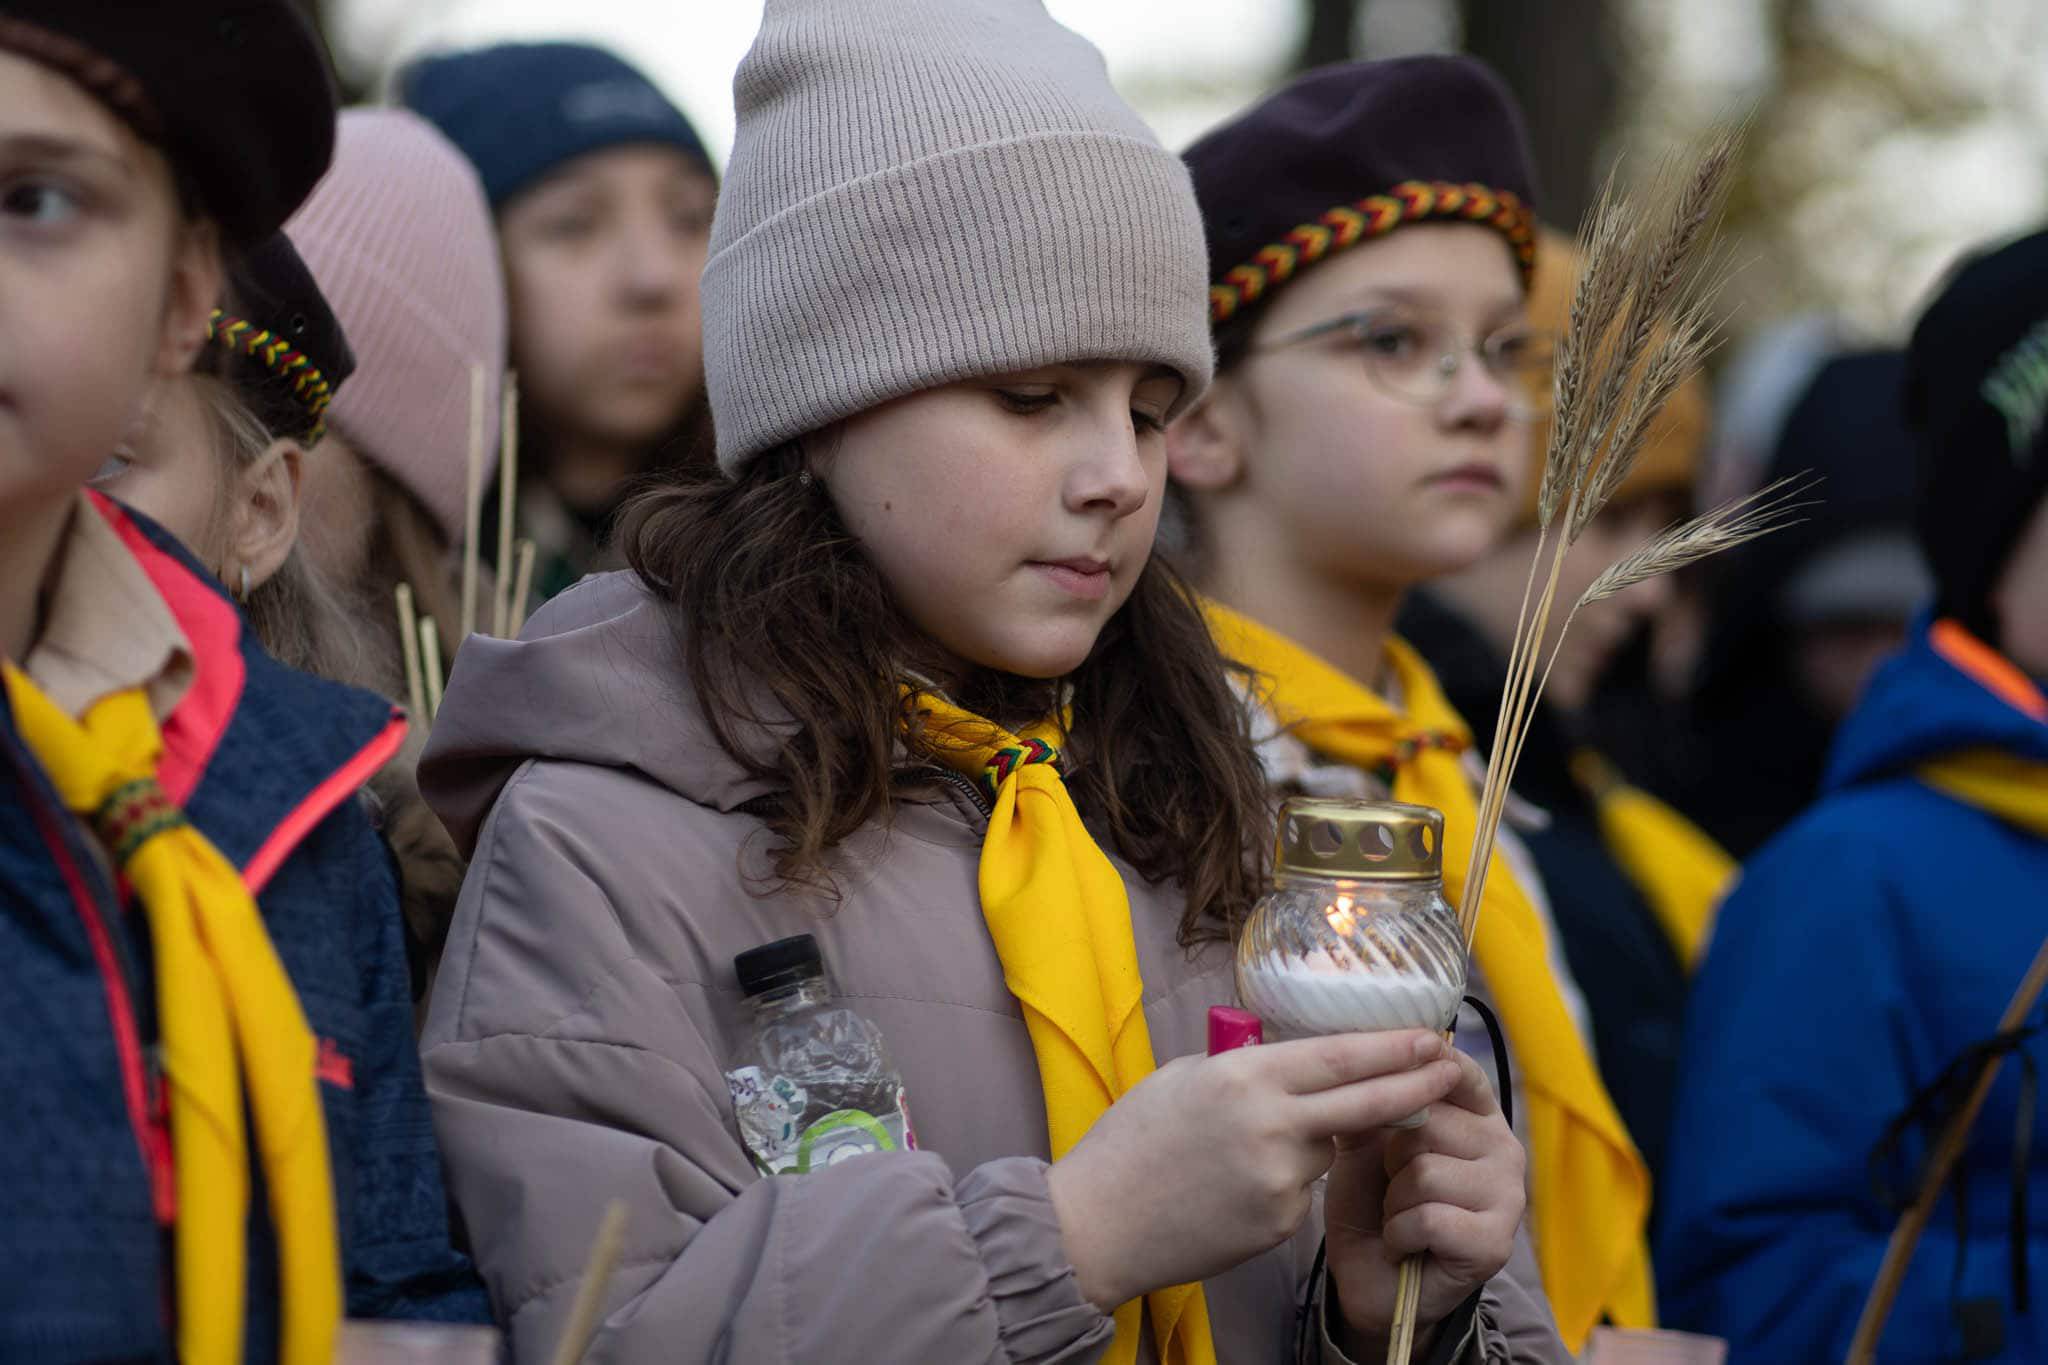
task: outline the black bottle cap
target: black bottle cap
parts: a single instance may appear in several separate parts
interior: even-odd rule
[[[801,934],[747,950],[735,956],[734,965],[742,990],[750,997],[809,978],[821,977],[824,971],[821,953],[814,937],[809,934]]]

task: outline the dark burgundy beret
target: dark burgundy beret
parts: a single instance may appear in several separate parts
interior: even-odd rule
[[[106,0],[6,0],[0,7],[0,47],[52,65],[102,99],[146,139],[162,148],[232,247],[252,245],[280,226],[317,183],[332,159],[335,137],[335,91],[323,44],[290,0],[166,0],[145,5]]]
[[[1527,138],[1520,112],[1504,83],[1485,63],[1463,56],[1422,56],[1330,66],[1306,73],[1190,146],[1185,153],[1203,216],[1210,258],[1211,318],[1220,338],[1243,335],[1276,289],[1315,261],[1414,221],[1464,220],[1499,229],[1528,279],[1535,252],[1534,186]]]
[[[354,372],[356,361],[342,327],[307,266],[285,233],[280,230],[239,256],[230,268],[225,306],[215,313],[209,337],[234,360],[226,376],[272,434],[315,440],[322,434],[324,413],[342,382]]]

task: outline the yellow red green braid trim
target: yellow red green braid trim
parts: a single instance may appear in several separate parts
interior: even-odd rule
[[[1002,783],[1017,767],[1035,764],[1048,764],[1056,771],[1062,770],[1061,756],[1055,747],[1039,739],[1023,737],[1016,746],[1003,748],[996,751],[985,766],[981,778],[981,784],[986,795],[994,799]]]
[[[333,387],[321,371],[303,354],[282,337],[251,322],[215,308],[209,320],[207,338],[233,353],[248,357],[272,375],[290,383],[295,399],[303,406],[312,422],[309,440],[317,441],[324,432],[322,417],[333,396]]]
[[[1230,270],[1210,288],[1211,325],[1221,324],[1304,267],[1365,240],[1380,236],[1403,224],[1439,219],[1475,222],[1501,231],[1515,255],[1527,286],[1534,270],[1536,235],[1534,217],[1516,194],[1475,183],[1409,180],[1385,192],[1331,208],[1314,221],[1294,227],[1280,240],[1262,247],[1249,261]]]
[[[164,792],[153,778],[141,778],[124,784],[109,794],[92,816],[93,825],[117,867],[124,866],[140,848],[156,835],[189,824],[186,814]]]

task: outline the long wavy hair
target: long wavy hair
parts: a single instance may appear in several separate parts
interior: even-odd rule
[[[755,458],[735,480],[711,472],[680,476],[640,497],[628,508],[619,533],[629,562],[651,592],[671,605],[690,681],[719,743],[736,762],[777,790],[766,817],[776,878],[837,896],[825,857],[864,824],[887,821],[906,764],[931,759],[931,749],[907,723],[906,693],[921,686],[935,648],[906,619],[873,562],[844,525],[823,485],[802,478],[804,449],[796,442]],[[1070,711],[1062,752],[1065,783],[1086,818],[1146,880],[1177,883],[1186,897],[1179,938],[1185,945],[1232,936],[1262,887],[1270,837],[1269,799],[1229,664],[1219,655],[1191,591],[1164,560],[1155,555],[1083,664],[1065,679],[1037,680],[986,670],[952,682],[951,701],[1010,728]],[[759,742],[763,725],[776,733],[771,752]]]

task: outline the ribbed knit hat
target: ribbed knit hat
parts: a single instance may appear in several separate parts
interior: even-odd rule
[[[735,473],[751,456],[891,399],[964,379],[1089,358],[1168,365],[1187,381],[1175,413],[1204,391],[1212,373],[1200,218],[1185,170],[1111,88],[1100,53],[1049,17],[1040,0],[768,0],[762,29],[735,77],[736,142],[719,202],[702,289],[707,377],[722,469]]]
[[[354,346],[358,369],[326,413],[329,426],[416,496],[453,542],[463,535],[472,365],[484,366],[486,481],[495,467],[506,338],[506,302],[492,219],[477,175],[460,151],[422,117],[398,109],[353,109],[342,113],[335,164],[287,228]]]

